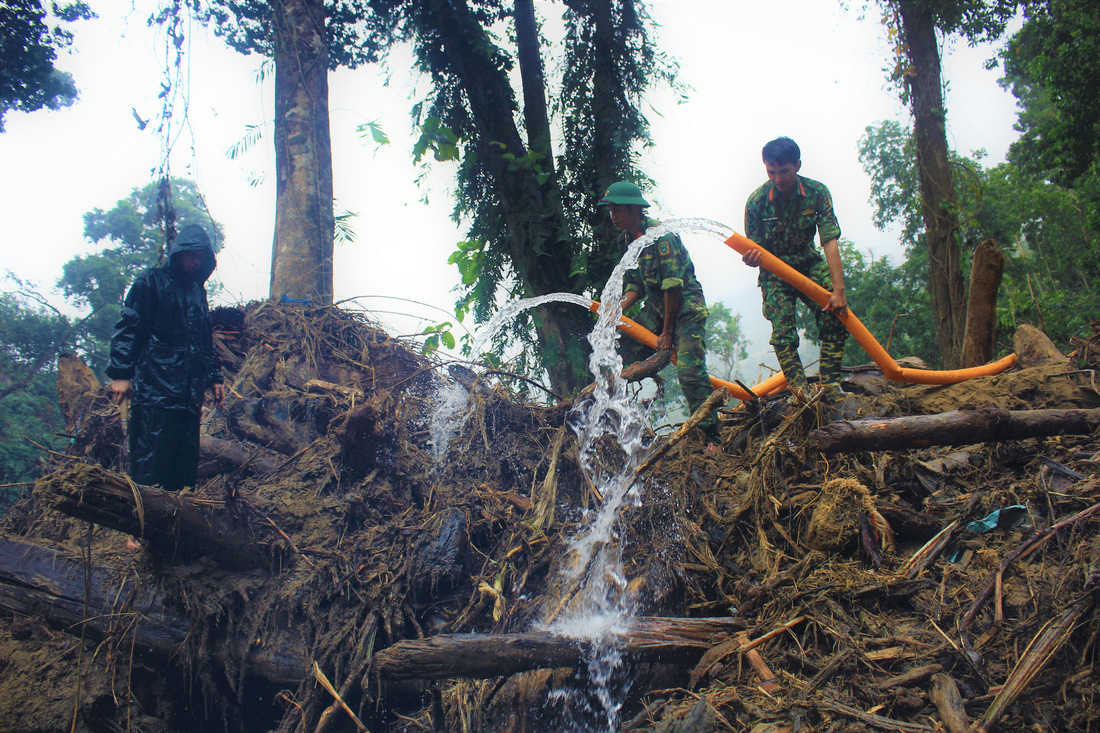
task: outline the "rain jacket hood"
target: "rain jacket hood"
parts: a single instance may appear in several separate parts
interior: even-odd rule
[[[195,274],[194,278],[199,284],[204,284],[216,267],[216,258],[210,238],[204,228],[198,225],[189,225],[179,232],[171,244],[168,254],[170,272],[174,277],[178,277],[182,274],[177,263],[177,255],[184,252],[198,252],[204,256],[203,263]]]

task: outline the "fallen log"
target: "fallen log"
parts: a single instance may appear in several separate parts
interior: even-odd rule
[[[390,679],[433,679],[455,677],[482,679],[510,675],[530,670],[569,667],[584,663],[585,655],[593,647],[593,641],[550,631],[504,634],[452,634],[399,642],[379,652],[372,658],[369,671],[378,677]],[[694,664],[709,648],[745,629],[745,623],[738,619],[696,619],[655,617],[635,619],[619,638],[623,652],[639,659],[667,663]]]
[[[11,615],[38,617],[57,630],[94,641],[105,639],[113,634],[124,635],[128,648],[131,641],[137,657],[162,663],[168,658],[178,656],[181,646],[192,632],[193,622],[167,606],[162,596],[143,587],[135,573],[116,578],[107,572],[72,559],[72,552],[37,545],[0,535],[0,612]],[[307,675],[308,665],[304,644],[289,632],[265,639],[262,646],[250,638],[242,642],[250,644],[247,660],[249,673],[280,685],[295,686]],[[237,639],[225,643],[241,643]]]
[[[807,437],[811,449],[823,452],[851,452],[921,448],[936,445],[959,445],[1061,435],[1085,435],[1093,433],[1100,425],[1100,409],[1049,409],[1025,411],[1011,411],[992,405],[986,405],[970,410],[956,410],[940,414],[891,418],[874,418],[834,422],[813,431]]]
[[[166,561],[187,561],[210,556],[225,569],[235,570],[263,567],[270,562],[270,555],[253,535],[246,521],[239,519],[223,508],[200,507],[176,493],[134,484],[126,476],[89,464],[75,463],[67,467],[41,477],[35,484],[35,496],[46,505],[69,516],[123,532],[144,541],[155,555]]]
[[[276,467],[276,462],[267,457],[258,457],[256,450],[250,450],[238,443],[203,434],[200,438],[200,455],[202,460],[199,467],[199,476],[205,478],[246,466],[260,474],[271,473]]]

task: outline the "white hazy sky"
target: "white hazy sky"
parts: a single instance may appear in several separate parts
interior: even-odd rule
[[[857,160],[857,143],[866,126],[884,119],[909,120],[882,71],[890,62],[885,30],[873,8],[866,19],[834,0],[650,0],[651,15],[660,23],[658,45],[680,63],[681,80],[693,89],[685,103],[665,91],[647,99],[655,146],[645,154],[647,169],[660,188],[650,194],[659,218],[708,218],[742,231],[744,199],[765,179],[759,152],[764,141],[787,134],[802,146],[803,174],[830,185],[843,233],[861,249],[898,259],[897,237],[872,227],[868,179]],[[76,25],[74,50],[56,63],[73,74],[82,96],[71,109],[8,114],[0,143],[0,246],[3,268],[50,289],[69,258],[92,249],[82,236],[82,213],[97,207],[107,210],[136,187],[150,182],[165,149],[154,123],[140,131],[130,111],[157,120],[167,59],[163,34],[146,26],[153,0],[89,0],[100,18]],[[329,76],[336,209],[357,212],[355,244],[336,246],[335,283],[336,299],[354,298],[400,335],[448,317],[443,312],[392,298],[407,298],[450,312],[458,273],[445,262],[463,233],[450,219],[454,169],[440,163],[427,173],[412,166],[409,108],[428,91],[413,75],[411,55],[399,51],[386,69],[339,70]],[[273,96],[272,80],[257,81],[261,58],[239,56],[202,28],[192,28],[186,61],[190,82],[176,106],[170,169],[174,176],[194,177],[227,234],[216,275],[224,287],[222,302],[243,302],[267,296],[275,194],[271,127]],[[964,155],[983,147],[991,164],[1001,161],[1014,135],[1015,100],[997,86],[997,72],[981,68],[994,49],[972,49],[957,40],[944,46],[950,143]],[[748,334],[767,340],[754,273],[717,239],[692,234],[685,238],[709,302],[722,301],[741,314]],[[263,125],[264,137],[246,154],[230,161],[226,152],[245,136],[248,125]],[[377,120],[393,142],[380,148],[356,135],[356,125]],[[545,19],[560,18],[561,3],[535,2]],[[414,315],[402,318],[381,311]]]

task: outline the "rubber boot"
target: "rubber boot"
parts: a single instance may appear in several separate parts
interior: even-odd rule
[[[782,370],[792,391],[806,393],[808,385],[804,369],[797,351],[797,347],[783,346],[775,346],[774,349]]]

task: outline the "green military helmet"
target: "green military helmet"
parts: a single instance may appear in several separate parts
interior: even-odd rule
[[[629,204],[638,205],[644,208],[650,205],[643,197],[641,190],[636,184],[628,181],[620,181],[610,185],[598,205],[619,204]]]

